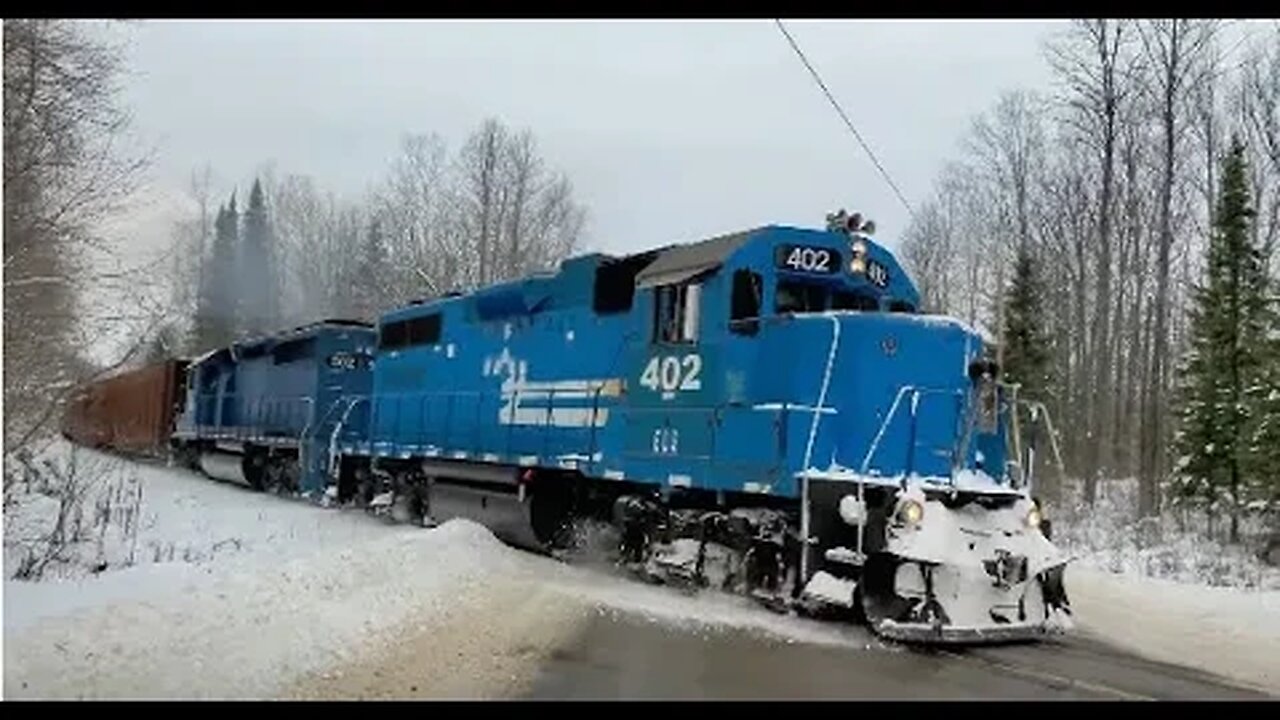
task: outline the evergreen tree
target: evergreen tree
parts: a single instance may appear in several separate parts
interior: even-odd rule
[[[1047,403],[1051,380],[1050,339],[1045,329],[1043,298],[1044,292],[1035,259],[1028,245],[1023,242],[1018,251],[1012,281],[1004,299],[1003,358],[1003,375],[1007,382],[1020,384],[1019,398]]]
[[[218,256],[220,229],[224,221],[225,207],[219,206],[214,225],[215,229],[214,245],[211,253],[212,259],[203,255],[205,247],[200,248],[202,255],[198,260],[199,274],[195,313],[193,320],[190,340],[192,348],[199,353],[212,347],[217,330],[216,308],[218,301],[217,293],[216,260]]]
[[[1245,149],[1236,137],[1224,164],[1220,193],[1204,278],[1192,288],[1190,351],[1180,370],[1179,429],[1174,445],[1180,457],[1177,476],[1170,481],[1174,501],[1195,504],[1214,510],[1223,505],[1231,515],[1231,542],[1238,542],[1240,510],[1261,488],[1257,474],[1261,449],[1257,444],[1261,434],[1275,432],[1263,406],[1270,402],[1268,346],[1274,343],[1268,337],[1267,289],[1261,253],[1252,241]]]
[[[238,237],[238,218],[234,192],[228,205],[220,207],[214,224],[215,230],[212,256],[206,279],[202,316],[197,318],[197,346],[202,351],[226,345],[235,338],[236,321],[235,312],[235,279]]]
[[[1273,281],[1269,281],[1264,273],[1262,282],[1271,285],[1262,297],[1271,299],[1262,305],[1263,346],[1259,376],[1246,390],[1249,411],[1249,436],[1250,450],[1246,467],[1249,480],[1248,498],[1272,514],[1280,511],[1280,287]]]
[[[1006,382],[1020,385],[1017,397],[1020,401],[1042,402],[1053,408],[1049,395],[1051,384],[1050,339],[1045,327],[1042,279],[1029,243],[1021,242],[1017,253],[1013,276],[1003,298],[1001,344],[1002,376]],[[1053,474],[1048,474],[1050,458],[1048,428],[1040,421],[1035,421],[1020,402],[1017,409],[1025,451],[1035,450],[1035,457],[1019,457],[1018,462],[1037,478],[1051,479]],[[1048,482],[1038,494],[1047,502],[1057,502],[1061,490],[1056,483]]]
[[[264,194],[259,181],[255,179],[244,216],[243,241],[240,245],[239,269],[237,273],[236,298],[239,320],[238,330],[243,334],[254,335],[264,334],[275,330],[278,317],[277,305],[278,297],[271,228],[268,217]]]

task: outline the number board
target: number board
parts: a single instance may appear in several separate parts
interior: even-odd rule
[[[795,245],[784,245],[777,247],[775,253],[775,263],[778,268],[789,271],[832,274],[840,271],[842,267],[842,257],[840,252],[826,247]]]
[[[344,352],[338,352],[329,356],[327,360],[328,366],[335,369],[346,370],[353,370],[359,367],[365,367],[369,364],[367,355]]]
[[[878,287],[883,288],[887,287],[889,272],[885,266],[873,260],[868,259],[866,267],[866,276],[868,280]]]

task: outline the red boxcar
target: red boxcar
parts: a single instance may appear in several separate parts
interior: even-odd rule
[[[118,374],[88,384],[78,389],[68,401],[63,417],[62,429],[65,436],[78,444],[138,454],[162,455],[166,452],[176,413],[182,402],[185,389],[185,376],[188,360],[171,360]]]

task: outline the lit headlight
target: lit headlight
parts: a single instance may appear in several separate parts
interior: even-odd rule
[[[850,271],[855,274],[863,274],[866,269],[866,262],[864,257],[855,255],[850,263]]]
[[[1041,511],[1037,507],[1033,506],[1028,512],[1025,519],[1026,525],[1033,530],[1040,526],[1042,519]]]
[[[924,508],[918,501],[907,499],[901,502],[897,510],[897,516],[900,521],[909,526],[917,525],[923,520]]]
[[[855,257],[865,256],[867,252],[867,245],[865,241],[861,240],[858,240],[852,244],[852,252]]]

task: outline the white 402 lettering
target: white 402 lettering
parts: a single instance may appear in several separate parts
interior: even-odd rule
[[[794,269],[812,272],[825,272],[829,270],[831,255],[828,250],[819,248],[797,247],[791,251],[786,260],[786,265]]]
[[[700,373],[702,365],[701,357],[696,354],[689,354],[682,357],[672,356],[654,356],[647,364],[640,378],[641,385],[655,392],[696,391],[701,389]]]

